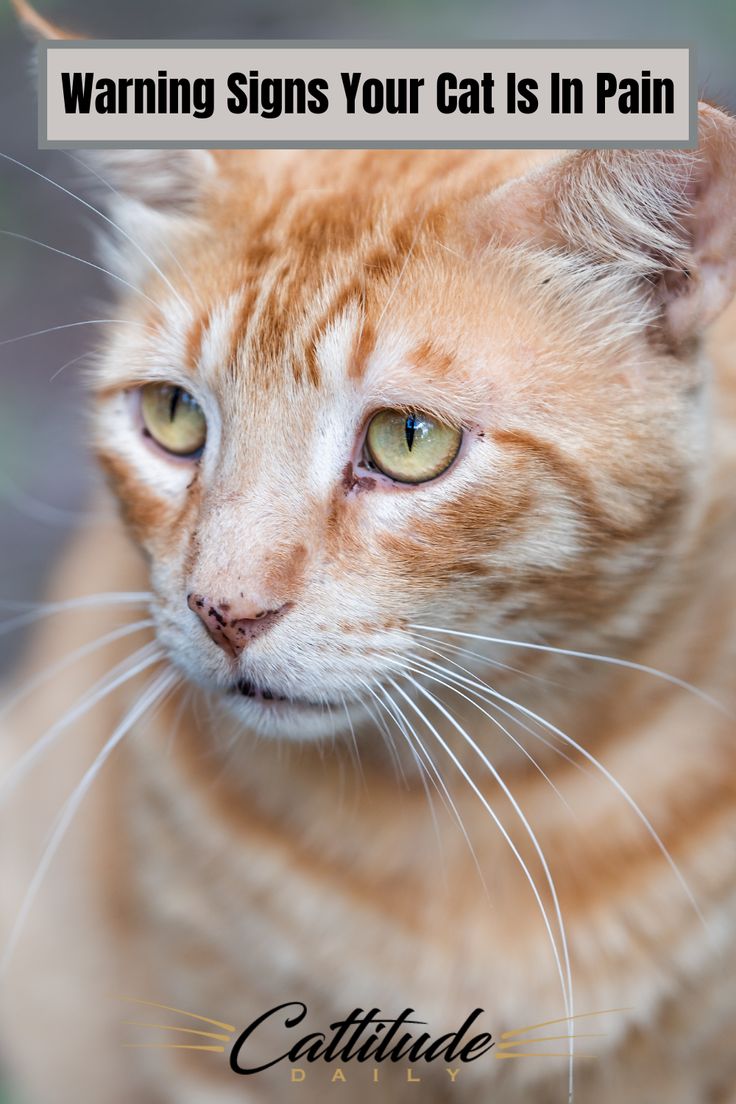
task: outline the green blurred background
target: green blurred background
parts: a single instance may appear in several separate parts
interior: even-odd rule
[[[624,40],[690,44],[696,47],[698,82],[701,94],[736,110],[736,0],[618,0],[614,3],[586,0],[452,0],[179,0],[125,0],[124,4],[85,0],[36,0],[39,10],[69,29],[98,38],[252,38],[265,37],[362,38],[387,41],[560,40]],[[81,523],[95,474],[84,449],[83,412],[78,363],[59,369],[94,345],[94,328],[80,327],[2,345],[16,335],[81,319],[109,316],[108,291],[97,272],[26,242],[0,235],[0,619],[13,603],[39,599],[51,561],[72,528]],[[82,168],[63,152],[37,152],[31,48],[17,29],[9,0],[0,0],[0,150],[29,164],[77,191],[87,187]],[[84,257],[93,257],[93,216],[59,192],[16,166],[0,161],[0,230],[26,235]],[[17,653],[18,641],[0,634],[0,667]],[[0,1104],[18,1104],[7,1097],[0,1084]]]

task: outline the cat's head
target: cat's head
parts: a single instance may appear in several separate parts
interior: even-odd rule
[[[422,625],[590,648],[637,639],[657,609],[690,529],[707,436],[700,334],[732,295],[736,252],[736,126],[725,114],[702,107],[700,152],[591,151],[557,157],[493,152],[118,152],[107,157],[109,212],[122,230],[107,262],[132,285],[93,379],[95,444],[133,533],[149,561],[158,636],[173,661],[191,680],[220,692],[245,722],[262,730],[305,737],[330,730],[342,706],[433,655],[415,641]]]

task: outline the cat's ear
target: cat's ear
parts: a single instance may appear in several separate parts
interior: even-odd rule
[[[78,39],[84,37],[72,33],[59,27],[36,11],[27,0],[11,0],[12,5],[21,26],[31,40],[35,42],[46,40],[65,40]]]
[[[736,292],[736,121],[713,106],[699,104],[699,142],[697,150],[585,150],[568,155],[499,190],[476,212],[475,229],[484,221],[486,234],[502,242],[532,243],[577,254],[588,263],[639,284],[639,295],[648,295],[670,340],[676,345],[699,333],[720,313]]]
[[[215,155],[203,150],[172,150],[164,149],[116,150],[87,150],[79,159],[89,170],[87,178],[80,183],[84,191],[91,192],[95,203],[109,212],[114,222],[127,234],[134,236],[137,242],[145,241],[147,248],[155,248],[155,242],[169,231],[177,218],[191,218],[206,187],[216,173]],[[38,13],[27,0],[11,0],[23,29],[34,42],[49,40],[82,40],[84,36],[60,28]]]
[[[99,195],[102,203],[111,195],[116,195],[118,201],[127,199],[153,212],[189,215],[214,167],[214,158],[208,151],[146,149],[142,150],[107,150],[91,151],[83,157],[93,172],[99,175],[108,189]],[[37,12],[27,0],[11,0],[19,22],[33,43],[51,40],[83,40],[86,36],[63,29]]]
[[[102,204],[115,207],[129,221],[131,217],[138,220],[147,216],[153,218],[161,217],[192,216],[209,181],[214,177],[216,169],[215,155],[209,151],[197,149],[106,149],[85,151],[81,157],[104,188],[97,190],[97,197]]]
[[[79,187],[110,220],[103,226],[99,246],[104,262],[135,284],[146,275],[150,258],[159,259],[169,254],[173,242],[195,230],[205,194],[216,185],[217,167],[215,155],[206,150],[174,149],[105,149],[83,151],[77,159],[84,170],[78,177]]]

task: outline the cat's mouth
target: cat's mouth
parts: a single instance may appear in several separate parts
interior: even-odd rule
[[[233,694],[257,701],[269,705],[273,708],[281,704],[305,708],[320,708],[321,703],[302,698],[296,698],[279,694],[267,687],[255,683],[248,679],[240,679],[232,688]]]

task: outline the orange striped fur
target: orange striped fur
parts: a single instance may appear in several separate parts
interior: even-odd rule
[[[236,1078],[218,1056],[166,1048],[132,1049],[115,993],[168,1004],[241,1026],[282,1000],[303,999],[321,1029],[355,1007],[414,1008],[439,1033],[482,1005],[499,1032],[564,1015],[554,957],[528,882],[479,797],[491,802],[552,908],[541,864],[512,804],[445,714],[411,691],[455,757],[455,764],[408,703],[392,692],[438,764],[465,828],[437,801],[435,832],[420,772],[395,729],[395,758],[360,696],[425,660],[459,664],[566,733],[600,761],[643,811],[691,888],[711,931],[710,941],[663,852],[608,777],[525,713],[526,731],[495,711],[529,755],[472,703],[469,686],[422,682],[491,759],[531,823],[552,870],[569,941],[577,1010],[612,1012],[589,1060],[576,1064],[579,1104],[732,1102],[736,1088],[734,721],[674,683],[618,665],[414,629],[416,624],[619,658],[670,673],[735,709],[736,314],[731,306],[736,252],[736,125],[721,112],[702,107],[700,152],[187,152],[119,154],[107,166],[119,190],[110,213],[141,244],[110,243],[106,261],[145,294],[122,299],[122,319],[90,375],[92,439],[126,523],[96,526],[77,537],[54,583],[55,597],[151,587],[155,637],[181,683],[122,743],[77,815],[19,940],[2,997],[2,1051],[31,1104],[141,1104],[329,1099],[543,1104],[568,1098],[565,1059],[470,1063],[451,1085],[443,1068],[421,1069],[422,1085],[408,1083],[404,1066],[382,1070],[378,1086],[364,1069],[345,1067],[348,1085],[335,1087],[323,1065],[291,1085],[286,1064],[256,1079]],[[3,808],[1,934],[10,928],[54,812],[146,683],[139,677],[84,714]],[[383,408],[422,410],[465,432],[460,454],[445,475],[419,486],[394,485],[363,465],[359,445],[368,419]],[[9,764],[132,648],[125,639],[54,678],[3,723],[2,758]],[[208,441],[199,461],[172,460],[142,435],[136,391],[157,380],[189,389],[207,415]],[[122,613],[70,612],[39,635],[25,670],[30,676],[119,623]],[[217,647],[186,600],[206,594],[229,626],[250,602],[284,613],[238,655]],[[275,707],[232,692],[241,678],[296,703]]]

